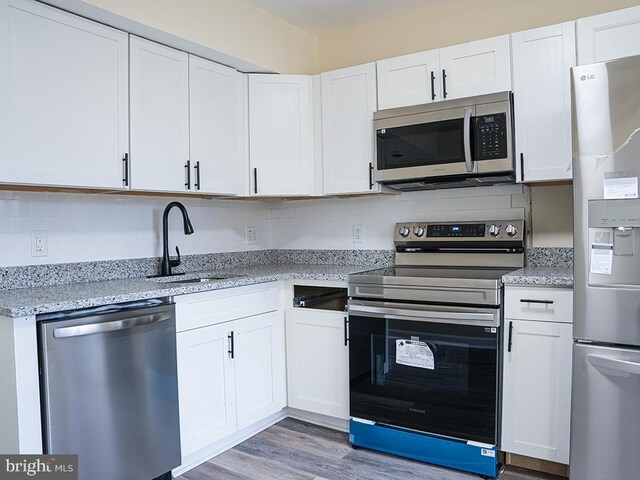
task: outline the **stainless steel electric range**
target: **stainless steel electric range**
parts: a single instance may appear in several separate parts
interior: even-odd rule
[[[397,224],[395,231],[396,266],[349,276],[350,440],[352,444],[492,477],[497,476],[500,358],[503,292],[502,276],[524,265],[524,221],[488,221],[480,222],[431,223],[427,222]]]

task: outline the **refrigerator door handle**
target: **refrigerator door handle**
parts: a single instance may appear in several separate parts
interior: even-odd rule
[[[595,367],[605,368],[629,374],[633,374],[640,375],[640,363],[633,362],[596,354],[587,354],[587,359],[589,363]]]

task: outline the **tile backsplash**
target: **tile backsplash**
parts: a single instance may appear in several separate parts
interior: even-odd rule
[[[303,200],[289,202],[217,200],[178,198],[188,209],[195,231],[190,237],[182,233],[182,221],[176,208],[171,213],[169,235],[172,255],[177,243],[183,255],[193,254],[280,249],[388,250],[393,248],[393,228],[396,222],[425,220],[430,221],[500,219],[529,219],[530,189],[521,185],[509,185],[348,198]],[[156,257],[162,254],[162,212],[171,197],[155,197],[2,191],[0,195],[0,267],[135,258]],[[31,257],[31,231],[47,231],[49,254],[45,257]],[[245,242],[245,230],[247,226],[258,227],[258,243],[249,245]],[[354,224],[362,227],[362,242],[354,242]]]

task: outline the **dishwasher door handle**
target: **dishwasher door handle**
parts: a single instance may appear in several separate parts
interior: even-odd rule
[[[152,314],[101,323],[91,323],[74,326],[56,328],[53,331],[54,338],[64,338],[81,336],[101,333],[105,333],[133,328],[144,325],[168,320],[172,318],[172,312],[161,312]]]

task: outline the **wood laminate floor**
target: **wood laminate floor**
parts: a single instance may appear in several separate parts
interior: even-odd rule
[[[347,434],[287,418],[222,454],[180,476],[178,480],[383,480],[479,480],[479,476],[465,473],[363,449],[354,449],[349,446]],[[499,480],[566,480],[561,477],[540,474],[534,475],[528,471],[510,467],[499,476]]]

